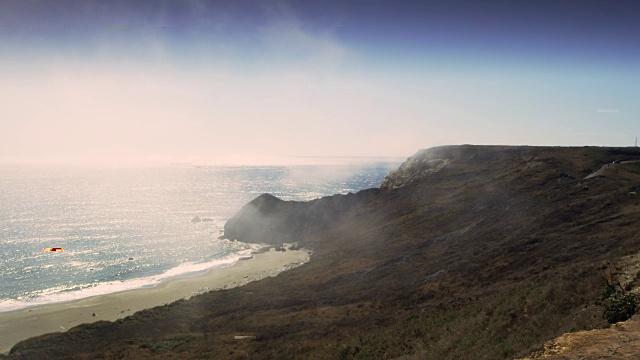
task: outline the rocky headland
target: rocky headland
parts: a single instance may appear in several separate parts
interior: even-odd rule
[[[241,210],[225,223],[223,238],[251,243],[264,243],[273,245],[294,242],[325,230],[335,221],[370,197],[376,194],[378,189],[371,189],[354,194],[327,196],[307,202],[284,201],[270,194],[262,194],[244,206]]]
[[[324,359],[509,359],[543,355],[551,347],[547,342],[563,334],[611,330],[603,315],[607,299],[603,300],[603,291],[611,287],[629,292],[637,290],[640,273],[640,225],[640,165],[624,161],[640,160],[639,148],[478,146],[466,145],[423,149],[387,176],[380,188],[347,195],[337,195],[306,202],[283,201],[265,193],[242,208],[225,226],[224,238],[277,245],[290,242],[314,251],[310,262],[294,269],[235,289],[211,292],[162,307],[145,310],[119,321],[81,325],[61,334],[51,334],[23,341],[11,349],[11,359],[52,358],[208,358],[241,359],[305,358]],[[635,337],[630,336],[616,346],[632,346]],[[620,325],[624,331],[635,331],[635,326]],[[561,358],[582,358],[568,353]]]

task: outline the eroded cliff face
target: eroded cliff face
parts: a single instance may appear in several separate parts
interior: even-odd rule
[[[421,179],[426,176],[434,174],[443,169],[450,161],[450,159],[442,158],[433,158],[431,153],[425,150],[423,150],[411,157],[401,165],[398,169],[391,172],[386,176],[381,186],[381,189],[386,190],[391,190],[399,188],[403,186],[418,182]]]

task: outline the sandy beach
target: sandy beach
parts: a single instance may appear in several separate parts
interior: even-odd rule
[[[170,303],[174,301],[210,291],[235,287],[270,276],[274,276],[283,271],[300,265],[309,260],[309,253],[304,250],[277,252],[273,250],[256,255],[251,260],[240,260],[229,267],[212,269],[203,274],[190,277],[171,279],[150,288],[137,289],[65,302],[0,313],[0,353],[8,353],[11,347],[21,340],[51,332],[62,332],[76,325],[104,320],[112,321],[129,316],[141,310]]]

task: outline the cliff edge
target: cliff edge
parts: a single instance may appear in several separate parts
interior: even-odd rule
[[[418,182],[425,177],[435,174],[444,168],[452,159],[446,158],[434,158],[439,155],[432,150],[421,150],[401,164],[398,169],[391,172],[386,176],[381,186],[382,190],[392,190],[397,189],[403,186],[413,184]]]

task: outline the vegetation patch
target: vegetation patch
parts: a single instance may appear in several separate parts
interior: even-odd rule
[[[623,168],[627,171],[634,174],[640,174],[640,162],[636,162],[632,163],[622,164]]]
[[[165,351],[172,350],[179,346],[189,342],[195,339],[194,337],[190,336],[180,336],[176,337],[165,339],[150,341],[145,342],[140,345],[140,348],[147,349],[151,350],[154,353]]]

